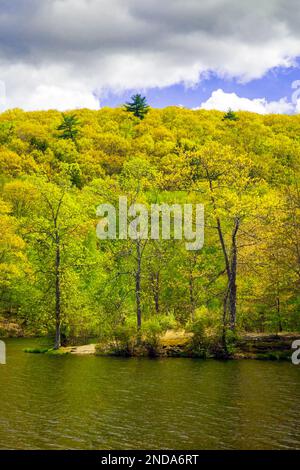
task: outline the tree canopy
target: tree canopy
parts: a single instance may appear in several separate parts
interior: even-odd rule
[[[0,214],[0,316],[15,319],[29,331],[53,334],[59,329],[60,335],[69,338],[96,336],[123,328],[130,330],[147,324],[153,333],[157,325],[178,325],[186,329],[191,322],[201,321],[209,333],[216,330],[263,331],[299,330],[300,280],[300,169],[299,116],[267,115],[263,116],[244,112],[237,113],[238,120],[228,121],[221,112],[200,110],[195,111],[174,107],[162,109],[148,109],[144,101],[136,100],[143,105],[126,114],[123,109],[80,110],[62,115],[57,111],[27,112],[17,109],[0,113],[0,161],[1,183]],[[205,205],[205,243],[201,251],[186,251],[185,240],[98,240],[96,236],[96,208],[101,203],[107,202],[117,205],[119,195],[125,195],[131,200],[146,206],[164,202],[170,204],[201,203]]]

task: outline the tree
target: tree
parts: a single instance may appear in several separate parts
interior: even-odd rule
[[[26,262],[25,250],[25,244],[23,240],[17,232],[18,226],[18,221],[12,214],[12,207],[6,202],[0,199],[0,231],[1,235],[0,240],[0,301],[6,312],[11,304],[11,297],[13,289],[16,287],[23,275],[24,271],[24,266]]]
[[[126,193],[128,198],[131,203],[143,203],[144,207],[147,203],[147,199],[146,190],[153,185],[155,174],[153,169],[149,163],[138,158],[135,158],[125,164],[123,168],[123,171],[120,176],[120,183],[121,187]],[[129,252],[131,254],[133,261],[133,266],[132,273],[134,277],[135,283],[136,315],[137,315],[137,329],[140,330],[142,325],[142,283],[143,267],[142,263],[148,241],[145,237],[139,224],[134,228],[132,229],[133,239],[128,241],[131,246]]]
[[[34,210],[29,213],[26,222],[26,236],[31,246],[31,258],[34,263],[37,279],[45,291],[45,298],[52,318],[54,309],[55,329],[55,340],[54,349],[59,349],[61,345],[62,329],[62,322],[66,315],[62,304],[69,302],[68,298],[73,282],[74,267],[79,264],[83,240],[86,235],[86,213],[80,203],[80,196],[77,190],[71,188],[68,182],[49,183],[42,180],[36,180],[35,185],[38,192],[38,202]],[[67,284],[70,278],[70,285]]]
[[[136,94],[131,97],[131,102],[126,102],[125,107],[126,111],[129,112],[133,113],[133,115],[142,120],[148,112],[150,108],[147,103],[146,98],[147,97],[142,97],[142,95],[140,94]]]
[[[192,178],[196,181],[195,189],[206,193],[210,207],[210,226],[216,230],[224,262],[224,271],[227,277],[227,283],[224,295],[223,308],[223,318],[224,332],[228,322],[230,329],[234,330],[236,326],[237,312],[237,281],[239,246],[238,237],[243,227],[244,238],[251,237],[252,233],[248,233],[245,224],[257,216],[263,186],[258,178],[253,177],[254,169],[253,162],[245,155],[236,155],[231,147],[214,143],[203,146],[192,161],[192,167],[196,165],[196,170],[192,170],[193,174]],[[229,310],[229,322],[226,318]],[[244,240],[243,244],[249,242]]]
[[[77,118],[75,114],[66,114],[62,113],[62,122],[57,128],[58,131],[61,131],[61,134],[59,136],[60,139],[68,140],[69,139],[73,141],[77,148],[77,138],[79,131],[80,122]]]
[[[230,108],[229,109],[223,117],[223,120],[227,120],[236,121],[239,119],[235,112]]]

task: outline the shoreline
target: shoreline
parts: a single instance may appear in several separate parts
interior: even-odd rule
[[[77,345],[61,347],[58,351],[41,349],[24,350],[25,352],[38,353],[44,353],[54,355],[63,355],[67,354],[81,356],[123,357],[177,358],[186,358],[236,360],[244,359],[267,360],[290,360],[293,352],[291,346],[294,340],[300,339],[300,333],[280,333],[276,334],[256,333],[250,333],[242,335],[238,338],[231,352],[226,357],[219,354],[210,354],[204,355],[191,350],[189,341],[191,337],[189,333],[168,331],[161,339],[159,344],[155,350],[148,350],[143,346],[135,346],[130,352],[128,351],[113,349],[112,345],[94,343],[82,345]]]
[[[270,360],[290,360],[293,353],[292,344],[294,340],[300,339],[300,332],[266,333],[258,333],[254,332],[239,334],[230,349],[229,354],[225,355],[220,351],[203,352],[203,350],[192,345],[193,334],[182,330],[168,330],[165,334],[161,336],[155,348],[150,349],[144,344],[139,345],[135,344],[126,350],[115,343],[99,343],[96,338],[91,344],[79,344],[63,346],[57,351],[51,349],[51,346],[45,347],[29,348],[24,352],[39,353],[45,353],[53,355],[62,355],[66,354],[84,356],[131,357],[144,357],[161,358],[172,357],[191,358],[214,359],[230,359],[234,360],[243,359]],[[9,328],[5,332],[2,327],[1,334],[1,340],[14,339],[45,339],[47,336],[35,336],[34,333],[19,329],[10,323]]]

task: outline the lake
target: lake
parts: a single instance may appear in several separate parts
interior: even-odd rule
[[[23,353],[23,348],[42,344],[44,340],[12,339],[7,340],[7,365],[0,365],[0,449],[227,449],[300,449],[300,367],[286,362],[256,361],[252,360],[224,361],[170,358],[166,359],[96,357],[92,356],[52,356]]]

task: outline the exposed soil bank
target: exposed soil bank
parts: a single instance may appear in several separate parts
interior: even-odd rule
[[[268,334],[258,334],[250,333],[243,336],[237,341],[235,357],[240,358],[269,359],[289,359],[293,351],[291,348],[293,341],[300,338],[300,333],[290,333]]]
[[[61,348],[67,353],[81,355],[94,355],[96,352],[96,345],[94,344],[90,344],[86,345],[80,346],[76,346]]]

